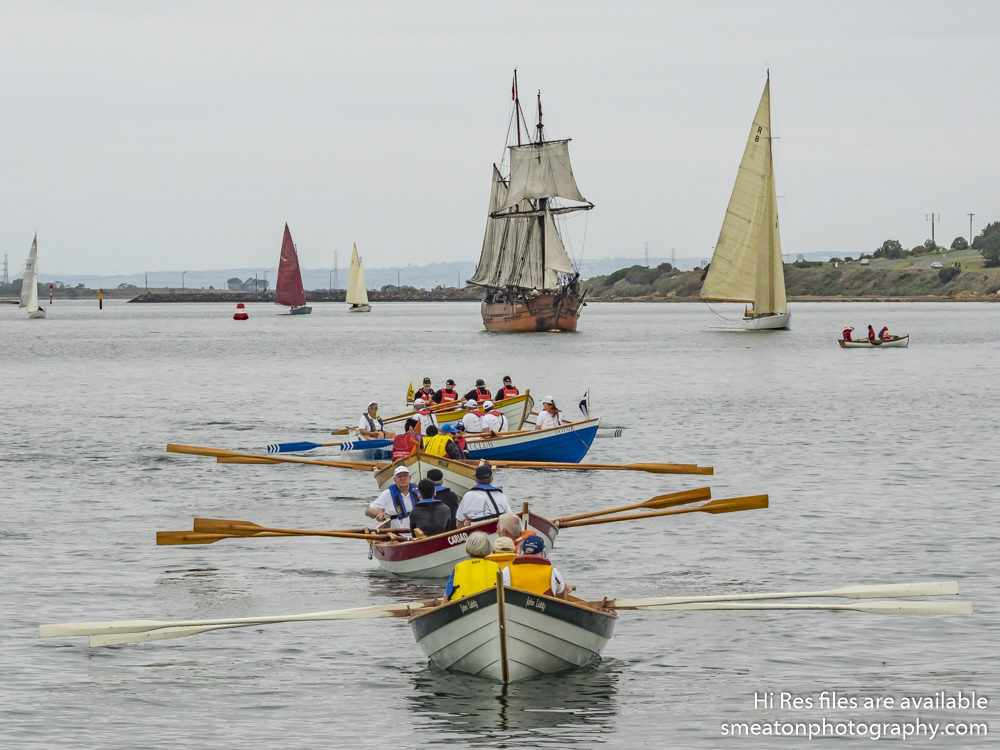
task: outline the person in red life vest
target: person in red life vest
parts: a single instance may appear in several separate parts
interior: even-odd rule
[[[414,411],[414,418],[418,420],[418,433],[422,435],[426,434],[426,428],[432,425],[438,427],[437,419],[433,412],[426,406],[426,402],[421,398],[416,398],[413,403]]]
[[[480,404],[487,400],[492,400],[492,393],[486,388],[486,382],[482,379],[477,379],[475,388],[467,393],[464,397],[467,400],[474,400]]]
[[[462,451],[466,458],[468,457],[467,439],[465,433],[465,425],[463,421],[459,420],[452,423],[446,423],[445,427],[442,430],[450,426],[453,431],[452,438]]]
[[[888,327],[884,326],[878,334],[878,339],[881,341],[885,341],[891,338],[888,334]]]
[[[395,433],[385,430],[383,421],[378,414],[378,406],[377,402],[371,402],[368,406],[366,412],[362,414],[361,418],[358,425],[358,432],[363,438],[370,439],[392,439],[396,437]]]
[[[437,404],[447,403],[459,400],[460,396],[455,386],[455,380],[448,379],[444,388],[440,389],[432,394],[430,400]]]
[[[482,419],[483,433],[488,432],[494,435],[497,433],[508,431],[509,427],[508,420],[505,414],[495,408],[492,401],[486,401],[483,405],[483,415]]]
[[[417,419],[410,417],[404,424],[404,433],[394,437],[392,448],[392,461],[407,457],[413,454],[421,445],[421,439],[416,430],[418,423]]]
[[[418,494],[416,485],[411,484],[411,475],[409,469],[404,466],[397,466],[394,471],[393,484],[379,495],[365,511],[365,515],[374,519],[379,522],[383,522],[388,518],[392,518],[390,529],[409,529],[409,514],[420,499]]]
[[[874,343],[876,340],[876,335],[872,325],[868,325],[868,341]]]
[[[544,555],[545,542],[542,536],[534,534],[525,538],[521,545],[521,554],[512,561],[509,568],[503,571],[505,585],[533,593],[565,599],[576,587],[566,584],[559,572]]]
[[[854,327],[850,326],[846,326],[843,331],[843,340],[848,341],[852,341],[851,334],[853,330],[854,332]]]
[[[483,429],[482,421],[483,413],[479,410],[478,405],[472,398],[466,401],[465,406],[468,411],[463,417],[462,421],[467,435],[476,435],[482,433]]]
[[[535,426],[535,430],[545,429],[561,425],[561,412],[557,409],[552,396],[545,396],[542,400],[542,409],[536,420]]]
[[[425,377],[422,382],[422,386],[415,394],[415,398],[420,398],[429,404],[435,392],[431,384],[430,378]]]
[[[511,376],[504,376],[503,381],[503,387],[497,392],[496,396],[497,400],[502,400],[514,397],[519,395],[519,390],[512,385]]]

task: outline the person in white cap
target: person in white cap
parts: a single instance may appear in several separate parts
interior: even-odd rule
[[[536,430],[545,429],[558,426],[562,424],[560,413],[555,404],[552,396],[548,395],[542,399],[542,409],[536,420],[535,427]]]
[[[436,417],[432,411],[427,406],[423,398],[418,398],[413,401],[414,413],[414,418],[419,420],[418,430],[419,434],[426,435],[426,428],[432,425],[438,427],[438,422]]]
[[[399,465],[394,472],[394,482],[375,499],[365,511],[365,515],[379,522],[383,522],[388,518],[392,518],[390,529],[409,529],[409,515],[413,508],[420,500],[417,487],[411,483],[411,475],[409,469],[405,466]]]
[[[472,436],[483,432],[483,425],[482,420],[484,415],[479,409],[478,404],[474,399],[468,399],[465,404],[468,413],[463,416],[462,421],[465,427],[466,434]]]
[[[492,401],[486,401],[483,405],[484,416],[482,418],[482,422],[483,432],[488,432],[493,434],[508,431],[509,427],[508,420],[504,413],[495,409]]]
[[[395,433],[385,430],[383,421],[378,412],[378,403],[373,401],[369,403],[365,413],[363,413],[358,425],[358,433],[363,437],[367,439],[394,439]]]

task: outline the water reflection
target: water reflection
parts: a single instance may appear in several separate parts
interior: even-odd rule
[[[460,741],[470,745],[495,747],[507,742],[565,746],[604,740],[612,730],[618,709],[616,700],[620,667],[614,660],[605,660],[589,667],[502,686],[491,681],[451,673],[429,666],[413,676],[413,694],[408,697],[410,707],[418,718],[416,729],[426,742],[446,744]]]

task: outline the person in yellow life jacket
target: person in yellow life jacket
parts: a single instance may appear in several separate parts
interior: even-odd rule
[[[443,429],[439,432],[438,428],[432,425],[427,428],[426,435],[423,444],[423,451],[428,454],[434,456],[448,457],[456,460],[460,460],[465,458],[464,454],[452,438],[450,432],[450,428],[446,433]]]
[[[492,546],[488,535],[482,532],[473,532],[466,541],[465,550],[470,559],[457,564],[451,574],[446,585],[446,598],[451,601],[468,597],[496,586],[498,573],[500,569],[496,562],[485,558],[490,554]]]
[[[506,570],[517,556],[515,544],[513,540],[508,537],[500,536],[493,543],[492,553],[485,558],[487,559],[496,562],[501,570]]]
[[[503,572],[505,585],[533,593],[565,599],[575,587],[566,584],[560,574],[543,555],[545,544],[544,539],[538,535],[530,535],[521,544],[521,554],[513,560],[509,568]]]

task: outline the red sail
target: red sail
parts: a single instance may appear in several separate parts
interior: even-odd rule
[[[275,303],[295,307],[305,306],[306,302],[297,254],[287,225],[286,223],[281,250],[276,286]]]

